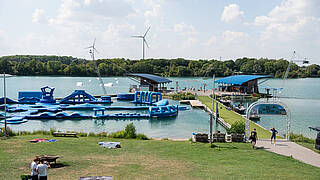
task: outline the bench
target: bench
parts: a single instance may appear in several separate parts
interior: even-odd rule
[[[69,132],[70,133],[66,132],[53,132],[52,135],[55,136],[61,136],[65,137],[68,136],[77,137],[77,133],[73,133]]]
[[[43,161],[47,161],[49,164],[53,162],[56,164],[56,160],[60,157],[58,156],[52,156],[44,155],[40,155],[35,157],[40,161],[43,160]]]

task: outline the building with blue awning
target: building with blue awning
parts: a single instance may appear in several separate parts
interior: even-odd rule
[[[166,89],[165,85],[171,82],[173,82],[172,81],[166,78],[159,76],[151,74],[137,73],[129,73],[131,74],[127,74],[127,76],[132,77],[136,79],[136,82],[139,82],[139,90],[150,91],[157,91]]]
[[[271,76],[263,75],[235,75],[233,76],[229,76],[215,81],[215,83],[219,84],[218,90],[220,91],[233,92],[237,92],[249,94],[255,93],[259,93],[258,86],[258,80],[261,79],[267,78],[271,78]]]

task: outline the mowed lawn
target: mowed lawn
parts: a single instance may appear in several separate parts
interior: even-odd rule
[[[58,163],[63,163],[65,166],[61,168],[52,168],[48,170],[48,179],[77,179],[84,176],[112,176],[116,179],[227,179],[286,179],[290,180],[295,179],[319,179],[320,175],[320,169],[300,162],[292,158],[278,155],[261,149],[253,150],[249,143],[215,143],[218,147],[210,149],[209,144],[171,141],[115,139],[96,137],[90,137],[68,138],[60,137],[56,138],[46,135],[27,135],[14,137],[4,140],[0,140],[0,179],[19,179],[20,175],[29,173],[29,164],[35,155],[58,155],[62,157],[58,159]],[[108,149],[99,147],[97,143],[101,141],[120,141],[122,148],[118,149]],[[58,139],[58,142],[50,142],[33,143],[27,142],[34,138],[39,138]]]
[[[233,111],[229,110],[226,109],[225,106],[220,103],[218,103],[219,113],[220,117],[225,120],[225,121],[231,125],[235,122],[238,121],[246,122],[246,119]],[[260,139],[269,139],[271,136],[271,132],[263,128],[252,121],[250,121],[250,133],[255,127],[257,130],[259,140]],[[198,99],[209,108],[212,110],[212,98],[211,98],[207,96],[199,96]],[[279,138],[281,138],[280,136]]]

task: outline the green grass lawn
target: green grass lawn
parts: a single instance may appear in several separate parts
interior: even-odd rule
[[[225,120],[225,121],[231,125],[236,121],[241,121],[246,122],[245,118],[238,114],[233,111],[227,110],[224,105],[223,105],[220,103],[218,103],[219,113],[220,117]],[[261,139],[269,139],[271,136],[271,132],[268,131],[259,126],[255,123],[251,121],[250,122],[250,133],[255,127],[256,129],[258,134],[258,138]],[[207,96],[199,96],[198,99],[204,104],[212,110],[212,98],[211,98]]]
[[[65,138],[61,137],[57,137],[58,141],[50,143],[46,142],[36,143],[27,142],[34,138],[47,138],[51,139],[54,137],[47,135],[27,135],[13,137],[6,140],[0,140],[0,179],[19,179],[20,175],[29,173],[29,165],[32,159],[36,155],[59,155],[58,163],[62,163],[67,166],[60,168],[52,168],[48,170],[48,179],[77,179],[84,176],[112,176],[116,179],[291,179],[319,179],[320,173],[320,169],[300,162],[292,158],[278,155],[261,149],[253,150],[249,143],[215,143],[219,148],[209,148],[209,144],[199,143],[165,141],[147,140],[149,141],[122,139],[115,139],[95,137]],[[97,143],[101,141],[120,141],[122,149],[107,149],[99,147]]]
[[[314,143],[300,142],[294,142],[300,145],[310,149],[318,153],[320,153],[320,150],[316,149],[315,148],[315,144]]]

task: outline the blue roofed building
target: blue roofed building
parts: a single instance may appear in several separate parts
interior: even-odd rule
[[[139,83],[139,87],[130,87],[130,89],[133,89],[145,91],[154,91],[156,92],[162,90],[166,90],[166,84],[167,84],[173,81],[166,78],[159,76],[151,74],[137,73],[129,73],[131,74],[127,74],[127,76],[134,78],[132,79]]]
[[[260,79],[271,78],[271,76],[263,75],[235,75],[233,76],[229,76],[215,81],[215,83],[219,84],[218,89],[219,91],[232,92],[237,92],[246,94],[259,93],[258,84],[258,80]]]

